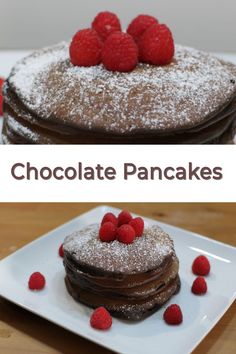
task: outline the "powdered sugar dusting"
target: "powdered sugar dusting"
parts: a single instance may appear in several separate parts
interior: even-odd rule
[[[173,242],[170,237],[157,226],[153,226],[145,229],[143,236],[135,239],[134,243],[127,245],[116,240],[109,243],[100,241],[98,234],[99,228],[99,224],[93,224],[66,237],[63,247],[65,251],[69,252],[76,260],[83,264],[91,266],[107,271],[118,273],[126,273],[131,274],[155,269],[160,266],[166,257],[174,254]]]
[[[138,130],[170,130],[180,128],[189,127],[201,122],[230,100],[236,92],[236,67],[195,49],[176,45],[175,59],[169,66],[159,67],[141,64],[131,73],[108,72],[102,65],[87,68],[81,67],[75,67],[70,63],[67,42],[37,52],[17,64],[13,70],[9,80],[10,84],[27,107],[36,114],[46,119],[54,118],[90,129],[99,128],[114,132],[125,133]]]
[[[7,117],[7,124],[10,129],[20,135],[26,136],[30,138],[31,140],[32,141],[37,142],[37,141],[39,138],[39,134],[38,134],[34,132],[29,128],[24,126],[21,124],[16,120],[9,115]]]

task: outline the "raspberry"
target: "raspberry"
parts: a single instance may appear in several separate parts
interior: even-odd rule
[[[2,87],[4,83],[5,80],[4,79],[0,77],[0,94],[2,94]]]
[[[107,11],[105,12],[100,12],[95,18],[92,23],[92,27],[98,34],[103,41],[105,41],[108,37],[108,36],[117,31],[121,31],[121,26],[120,21],[117,16],[116,14]]]
[[[101,60],[102,41],[95,30],[91,29],[84,29],[77,32],[74,36],[70,45],[69,51],[70,53],[70,58],[73,65],[78,66],[83,66],[88,67],[100,64]]]
[[[100,308],[95,309],[90,318],[90,326],[96,329],[105,330],[109,329],[112,325],[112,318],[108,311],[103,307],[98,307]]]
[[[4,79],[0,77],[0,116],[4,115],[3,114],[3,100],[2,91],[2,87],[4,83]]]
[[[194,281],[192,285],[191,291],[195,294],[198,295],[205,294],[207,291],[207,284],[204,278],[202,277],[197,277]]]
[[[208,275],[210,271],[210,265],[209,261],[205,256],[201,255],[196,258],[195,259],[192,265],[192,269],[193,273],[197,275],[204,276]]]
[[[140,39],[139,44],[139,49],[140,61],[155,65],[166,65],[170,63],[174,55],[174,43],[171,31],[166,25],[162,24],[155,24],[148,28],[144,33]]]
[[[134,241],[135,237],[135,232],[134,228],[130,225],[126,224],[122,224],[117,230],[117,237],[118,241],[126,244],[130,244]]]
[[[59,256],[63,258],[64,257],[64,253],[63,244],[61,244],[58,251],[59,255]]]
[[[134,218],[129,222],[129,226],[130,225],[134,228],[136,235],[136,237],[138,237],[142,236],[144,228],[144,222],[142,218],[140,217],[136,217],[138,218]]]
[[[44,288],[46,281],[45,282],[45,277],[39,272],[34,272],[30,277],[28,283],[29,289],[34,290],[40,290]]]
[[[102,52],[102,61],[107,70],[113,71],[124,72],[129,72],[133,70],[136,66],[138,62],[138,48],[132,37],[129,34],[120,32],[115,32],[108,37],[104,44]]]
[[[133,38],[136,42],[137,44],[142,34],[146,31],[147,27],[148,29],[151,25],[158,24],[158,20],[152,16],[148,15],[138,15],[129,25],[127,31]]]
[[[106,242],[110,242],[115,240],[116,238],[116,233],[117,229],[115,225],[112,222],[108,221],[101,225],[99,232],[99,236],[101,241]]]
[[[183,317],[181,309],[177,304],[173,304],[169,306],[168,306],[163,315],[163,317],[166,323],[172,325],[177,325],[181,323],[183,321]]]
[[[111,222],[116,226],[117,226],[118,222],[117,217],[112,213],[106,213],[103,218],[101,224],[102,225],[106,222],[110,221]]]
[[[124,210],[123,211],[122,210],[118,216],[118,226],[120,226],[124,224],[128,224],[132,219],[132,217],[130,213],[128,211]]]

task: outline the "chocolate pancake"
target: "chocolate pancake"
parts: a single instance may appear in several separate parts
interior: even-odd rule
[[[116,240],[109,243],[100,241],[98,234],[99,225],[94,224],[71,235],[66,238],[63,245],[64,253],[64,263],[66,274],[65,280],[68,291],[75,300],[94,308],[101,306],[106,307],[113,316],[131,320],[139,320],[152,313],[164,304],[174,294],[180,289],[180,280],[178,275],[179,263],[174,250],[173,240],[157,226],[153,226],[145,229],[142,237],[136,238],[133,243],[128,245],[121,243]]]
[[[132,73],[109,72],[101,65],[87,68],[73,66],[70,62],[67,42],[35,52],[15,65],[3,88],[4,100],[4,120],[3,139],[4,143],[62,144],[67,143],[111,143],[118,144],[122,143],[133,144],[137,143],[174,144],[226,143],[233,140],[236,123],[236,66],[218,59],[201,51],[177,45],[174,58],[171,64],[166,66],[153,66],[140,63]]]

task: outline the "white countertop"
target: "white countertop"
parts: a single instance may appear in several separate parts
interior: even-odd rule
[[[7,51],[0,50],[0,77],[2,77],[6,78],[9,74],[11,69],[16,62],[17,61],[26,56],[32,51],[28,50],[5,50]],[[212,53],[216,56],[228,61],[230,61],[236,64],[236,53]],[[2,124],[2,120],[0,116],[0,130],[1,132]]]

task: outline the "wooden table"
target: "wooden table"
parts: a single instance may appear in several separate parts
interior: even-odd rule
[[[5,300],[0,298],[0,354],[53,354],[57,353],[74,354],[111,354],[111,352],[95,344],[69,332],[16,306]],[[0,224],[1,228],[0,245],[0,258],[3,258],[39,236],[74,217],[92,208],[96,204],[0,204]],[[133,212],[191,230],[230,244],[236,246],[236,204],[117,204],[113,206],[128,209]],[[235,338],[236,334],[236,305],[235,302],[220,321],[194,352],[194,354],[216,354],[220,353],[231,354],[236,352]]]

